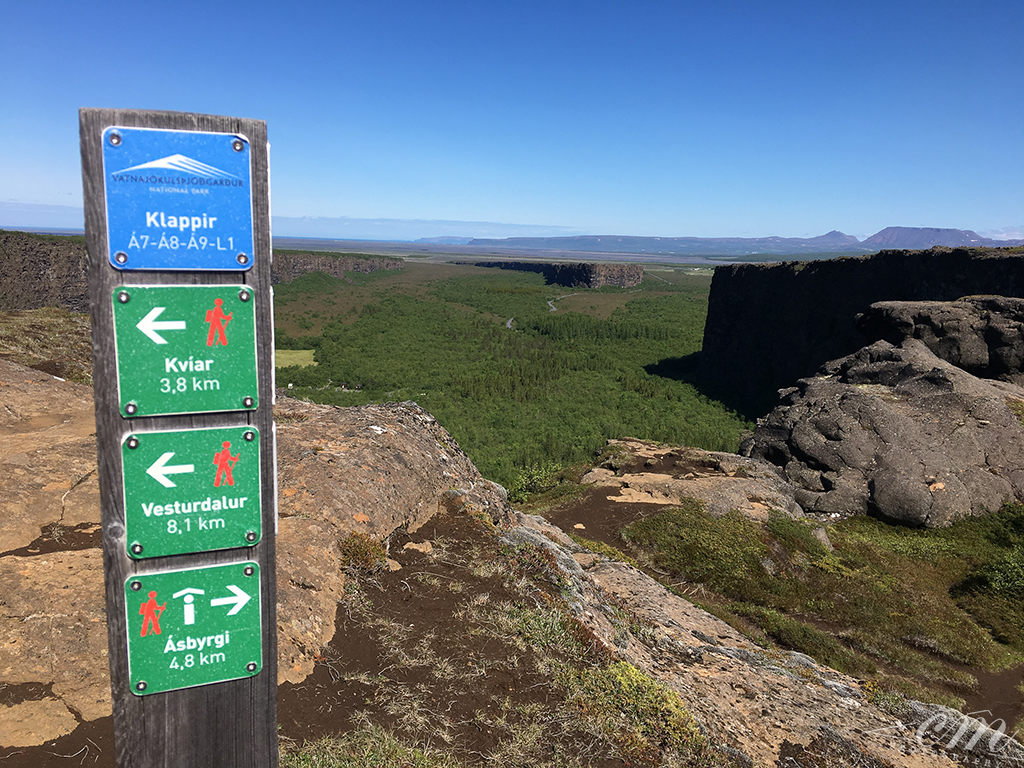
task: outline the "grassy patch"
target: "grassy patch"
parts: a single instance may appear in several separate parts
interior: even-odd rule
[[[291,350],[279,349],[275,351],[275,367],[280,368],[291,366],[311,366],[317,364],[314,358],[314,350]]]
[[[641,567],[639,563],[634,559],[620,550],[603,542],[588,539],[570,532],[569,537],[578,544],[595,553],[617,561],[626,563],[637,568]]]
[[[368,535],[360,532],[355,532],[339,542],[339,549],[342,560],[343,567],[365,574],[374,574],[383,570],[386,566],[386,551],[380,542]]]
[[[566,691],[567,700],[581,726],[590,729],[616,746],[619,753],[629,764],[656,766],[662,764],[663,755],[670,754],[686,765],[719,765],[717,757],[699,731],[696,723],[675,692],[644,674],[628,663],[619,661],[602,668],[590,669],[562,668],[556,678]]]
[[[459,768],[462,764],[448,753],[412,745],[392,732],[366,722],[357,729],[336,737],[327,737],[301,745],[287,745],[281,750],[280,763],[282,768]]]
[[[961,521],[947,530],[919,530],[893,526],[868,517],[852,517],[826,529],[835,551],[829,551],[812,533],[815,525],[777,515],[762,525],[732,514],[715,519],[694,501],[627,526],[623,531],[629,556],[669,574],[679,591],[760,643],[769,642],[808,654],[823,663],[856,676],[873,677],[892,691],[953,706],[963,703],[958,694],[977,685],[977,680],[961,666],[1000,670],[1024,659],[1024,505],[1009,505],[996,514]]]
[[[61,378],[87,384],[92,384],[92,356],[90,323],[88,314],[71,312],[60,308],[44,308],[32,310],[0,312],[0,356],[17,363],[31,367]]]
[[[588,768],[620,766],[714,766],[730,764],[700,733],[678,695],[630,665],[615,661],[607,647],[574,614],[562,595],[563,579],[547,549],[501,543],[501,532],[467,514],[455,513],[431,520],[430,554],[403,547],[411,535],[401,529],[392,536],[390,551],[403,568],[375,572],[372,591],[344,597],[336,638],[320,651],[317,674],[298,687],[316,689],[309,706],[330,715],[325,721],[330,739],[305,729],[308,741],[283,748],[282,768],[315,768],[395,765],[433,767],[487,765],[499,768]],[[340,544],[347,567],[375,571],[382,553],[367,537],[351,536]],[[285,735],[299,721],[286,684],[281,707]],[[636,618],[613,605],[614,621],[634,633],[645,631]]]
[[[702,504],[689,499],[685,504],[629,525],[623,532],[624,539],[648,552],[655,565],[689,581],[707,583],[731,597],[754,599],[765,594],[767,581],[758,573],[764,570],[759,561],[769,552],[761,539],[759,527],[736,512],[717,518],[707,513]]]

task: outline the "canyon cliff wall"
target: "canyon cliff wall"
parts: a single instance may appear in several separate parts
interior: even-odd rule
[[[606,285],[622,287],[635,287],[643,281],[643,265],[631,264],[561,263],[543,262],[490,261],[474,262],[474,266],[541,273],[548,283],[570,287],[598,288]]]
[[[322,272],[340,279],[344,277],[344,272],[356,272],[367,273],[382,269],[402,269],[404,265],[401,259],[377,258],[362,258],[354,256],[335,255],[323,253],[295,253],[275,251],[271,270],[271,279],[273,284],[287,283],[304,274],[315,272]]]
[[[79,312],[88,312],[86,274],[88,259],[84,238],[35,236],[27,233],[0,230],[0,310],[23,310],[57,306]]]
[[[994,295],[1024,297],[1024,254],[1021,249],[933,248],[925,251],[887,250],[870,256],[841,258],[826,261],[718,266],[713,277],[701,359],[703,373],[721,396],[750,416],[761,416],[776,404],[778,389],[792,386],[800,378],[814,374],[825,362],[852,354],[868,342],[857,329],[857,319],[873,303],[883,301],[950,301],[969,295]]]
[[[76,312],[88,312],[87,281],[88,257],[83,237],[41,236],[22,232],[0,230],[0,311],[25,310],[47,307],[60,307]],[[321,271],[337,278],[344,278],[344,272],[370,272],[381,269],[401,269],[405,265],[400,259],[366,258],[318,253],[275,252],[271,271],[273,284],[287,283],[304,274]]]

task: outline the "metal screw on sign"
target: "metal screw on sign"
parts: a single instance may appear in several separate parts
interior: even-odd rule
[[[238,296],[240,301],[244,302],[248,302],[250,298],[250,292],[243,290],[238,293]]]
[[[145,681],[139,681],[135,687],[137,691],[141,692],[145,691],[148,686]]]
[[[126,291],[120,291],[117,295],[117,299],[119,303],[123,304],[128,303],[130,299],[130,294]]]
[[[244,143],[239,139],[235,139],[232,143],[232,147],[234,151],[239,152],[243,151],[244,147]]]
[[[130,548],[132,553],[138,555],[143,552],[143,546],[138,543],[133,543]]]
[[[253,531],[249,531],[245,533],[245,538],[247,542],[255,542],[257,538],[257,533]]]
[[[132,450],[137,449],[140,443],[138,439],[133,436],[128,439],[127,443],[127,447]]]
[[[255,438],[255,433],[252,431],[246,431],[244,434],[244,439],[249,442],[252,442]]]
[[[236,258],[236,260],[240,265],[244,265],[248,263],[249,259],[247,255],[243,253],[239,253]]]
[[[115,254],[115,261],[120,264],[125,264],[128,260],[128,256],[124,251],[120,251]]]
[[[255,672],[257,668],[257,664],[255,662],[251,662],[246,665],[246,670],[250,672]]]
[[[122,136],[118,132],[114,131],[109,134],[108,140],[111,145],[116,147],[121,145],[122,141]]]
[[[136,414],[138,410],[138,406],[134,403],[127,403],[124,409],[126,414],[130,416]]]
[[[251,566],[246,566],[243,570],[244,575],[247,576],[251,576],[255,573],[255,569]]]
[[[250,396],[246,396],[243,400],[243,407],[249,408],[253,407],[255,400]]]
[[[133,581],[130,585],[130,587],[133,591],[137,591],[141,590],[142,586],[141,582],[137,581]]]

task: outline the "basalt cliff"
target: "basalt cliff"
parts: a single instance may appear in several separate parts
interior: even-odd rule
[[[76,312],[88,312],[87,283],[87,258],[84,237],[42,236],[16,231],[0,230],[0,311],[35,309],[45,307],[59,307]],[[306,273],[322,272],[337,278],[344,278],[344,272],[370,272],[381,269],[402,269],[403,261],[395,259],[284,251],[275,253],[272,268],[272,283],[287,283]]]
[[[1024,256],[1019,248],[935,248],[924,251],[891,250],[864,257],[846,257],[823,261],[731,265],[716,268],[712,283],[700,367],[723,396],[752,417],[763,415],[775,405],[776,391],[816,372],[824,363],[853,353],[872,341],[857,325],[857,318],[877,301],[953,301],[965,296],[982,295],[1024,297]]]
[[[474,261],[475,266],[538,273],[543,275],[547,283],[569,287],[599,288],[603,286],[632,287],[638,286],[643,280],[643,266],[638,264],[614,264],[506,261]]]

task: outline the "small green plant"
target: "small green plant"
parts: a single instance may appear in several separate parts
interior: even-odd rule
[[[386,553],[382,544],[367,534],[360,532],[354,532],[339,542],[339,549],[344,567],[369,575],[375,574],[383,571],[386,566]]]
[[[637,561],[628,555],[616,548],[603,542],[588,539],[573,533],[569,533],[570,538],[578,544],[596,554],[602,555],[612,560],[626,563],[639,569],[640,565]]]
[[[868,701],[888,713],[897,717],[905,718],[912,711],[906,699],[900,692],[894,689],[884,689],[875,681],[866,681],[861,683],[861,689]]]
[[[1024,426],[1024,401],[1012,399],[1007,399],[1006,402],[1007,405],[1021,423]]]
[[[713,753],[678,694],[644,674],[628,663],[620,661],[603,668],[581,670],[563,666],[557,677],[558,682],[566,691],[567,702],[574,708],[578,719],[620,749],[621,755],[628,763],[653,766],[661,764],[662,755],[676,753],[685,760],[687,765],[713,765]]]
[[[514,503],[524,503],[531,495],[544,492],[554,487],[557,481],[556,476],[561,468],[558,464],[551,462],[533,465],[520,471],[508,488],[508,496],[510,501]]]

